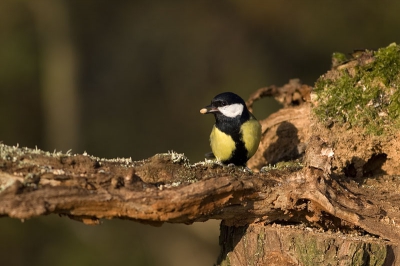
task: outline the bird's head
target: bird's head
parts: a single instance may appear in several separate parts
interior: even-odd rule
[[[231,92],[226,92],[219,94],[212,99],[211,104],[201,109],[199,113],[206,114],[215,114],[216,118],[220,117],[229,118],[241,117],[244,112],[247,112],[247,108],[243,99],[239,96]]]

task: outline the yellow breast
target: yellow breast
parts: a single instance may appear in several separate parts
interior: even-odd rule
[[[210,137],[210,143],[212,151],[216,158],[220,161],[226,161],[230,159],[236,147],[235,141],[233,140],[231,136],[221,131],[214,125]],[[259,122],[252,116],[251,119],[247,121],[241,126],[241,130],[242,140],[247,151],[247,160],[254,155],[258,148],[261,137],[261,126]]]
[[[235,149],[235,143],[232,137],[221,131],[214,125],[210,137],[210,143],[212,151],[215,156],[219,161],[223,161],[227,160],[231,157],[232,153]]]
[[[253,117],[252,118],[244,123],[243,124],[241,128],[243,141],[248,152],[247,158],[249,158],[253,156],[257,150],[260,142],[261,136],[261,126],[259,122]]]

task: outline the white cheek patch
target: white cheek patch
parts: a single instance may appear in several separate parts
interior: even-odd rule
[[[241,104],[233,104],[225,106],[219,107],[218,106],[218,110],[224,115],[231,118],[238,116],[239,116],[242,114],[244,106]]]

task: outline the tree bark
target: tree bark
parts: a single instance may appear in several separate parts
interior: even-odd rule
[[[397,244],[400,239],[400,231],[396,223],[399,218],[397,197],[370,199],[369,190],[350,180],[340,183],[329,177],[329,154],[321,149],[322,141],[316,138],[310,142],[307,154],[306,167],[295,166],[258,173],[250,173],[240,168],[222,166],[211,163],[190,164],[184,156],[175,153],[159,154],[146,160],[134,162],[128,159],[107,160],[85,155],[75,155],[44,152],[25,148],[11,147],[0,144],[0,215],[21,219],[27,219],[41,215],[54,214],[64,215],[89,224],[96,224],[102,218],[110,219],[114,218],[129,219],[158,226],[164,222],[188,224],[209,219],[223,219],[221,234],[222,253],[219,261],[222,265],[229,260],[229,265],[244,265],[244,261],[254,261],[253,265],[273,265],[272,262],[286,261],[291,265],[308,265],[340,258],[344,256],[350,261],[357,259],[387,263],[365,265],[393,265],[398,256]],[[386,180],[382,178],[376,182],[390,181],[393,187],[400,185],[397,179]],[[281,227],[274,227],[270,225],[277,224]],[[302,250],[300,243],[305,243]]]
[[[399,261],[398,255],[399,251],[398,245],[379,239],[372,237],[361,236],[356,234],[347,234],[318,231],[307,227],[274,225],[270,226],[261,226],[257,224],[252,224],[245,226],[235,227],[221,226],[220,244],[222,248],[218,263],[222,265],[294,265],[398,265]]]

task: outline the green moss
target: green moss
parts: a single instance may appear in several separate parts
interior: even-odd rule
[[[353,241],[347,242],[345,239],[344,242],[340,241],[342,244],[336,243],[340,238],[325,239],[317,236],[309,236],[302,234],[292,236],[294,237],[290,239],[295,257],[299,260],[300,264],[305,266],[324,265],[336,265],[340,262],[344,265],[358,266],[360,265],[379,266],[384,265],[387,255],[387,247],[385,243],[381,242]]]
[[[332,54],[332,67],[336,67],[344,63],[348,60],[345,54],[337,52],[336,52]]]
[[[370,261],[370,265],[378,266],[379,265],[384,265],[387,255],[387,250],[386,246],[378,244],[371,244],[369,249]]]
[[[257,247],[256,254],[254,254],[254,256],[256,259],[257,262],[259,259],[264,257],[264,253],[265,237],[264,231],[261,231],[261,233],[257,235]]]
[[[365,247],[365,245],[361,244],[352,244],[350,248],[350,250],[354,249],[354,253],[352,257],[351,266],[362,265],[367,265],[368,257],[367,257],[364,249]]]
[[[382,48],[377,51],[365,51],[353,54],[353,58],[345,64],[339,65],[318,79],[314,89],[316,106],[315,104],[314,112],[321,121],[329,124],[333,123],[346,124],[350,127],[355,126],[364,128],[367,133],[379,135],[383,133],[387,130],[400,128],[400,93],[399,89],[400,79],[400,46],[392,44],[385,48]],[[333,62],[340,60],[344,60],[342,56],[334,55]]]
[[[366,265],[377,266],[384,265],[387,255],[387,251],[386,246],[379,243],[363,243],[359,242],[361,243],[351,245],[349,249],[350,253],[355,253],[352,257],[351,264],[352,266],[361,265]]]
[[[325,247],[322,246],[317,244],[316,238],[313,238],[307,239],[301,236],[293,238],[293,242],[295,249],[296,257],[298,258],[302,265],[308,266],[309,265],[317,265],[322,262],[324,261]]]

